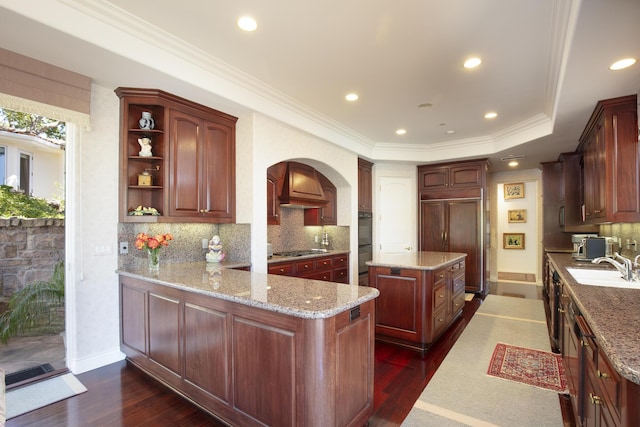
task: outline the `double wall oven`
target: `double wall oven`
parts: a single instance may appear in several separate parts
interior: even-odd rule
[[[365,262],[372,260],[372,212],[359,212],[358,217],[358,261],[358,271],[359,275],[366,274],[368,271],[368,267]]]

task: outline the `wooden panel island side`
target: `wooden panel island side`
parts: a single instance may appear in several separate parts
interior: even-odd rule
[[[375,333],[376,339],[422,351],[426,350],[461,314],[465,300],[465,253],[420,251],[421,252],[397,254],[376,254],[372,261],[368,261],[369,269],[369,286],[377,288],[380,294],[375,303]]]
[[[374,300],[378,294],[377,289],[290,277],[247,272],[207,265],[203,263],[163,264],[158,273],[151,273],[146,266],[119,268],[121,319],[121,347],[128,361],[230,425],[265,426],[360,426],[365,425],[373,410],[374,340]]]

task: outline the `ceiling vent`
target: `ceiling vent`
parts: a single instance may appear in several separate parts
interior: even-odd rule
[[[523,155],[509,155],[511,156],[502,157],[501,160],[504,161],[520,160],[525,158],[525,156]]]

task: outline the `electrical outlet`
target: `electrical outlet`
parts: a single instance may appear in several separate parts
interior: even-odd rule
[[[208,249],[208,239],[202,239],[202,249]]]
[[[120,242],[119,243],[119,253],[122,254],[128,254],[128,242],[124,241]]]

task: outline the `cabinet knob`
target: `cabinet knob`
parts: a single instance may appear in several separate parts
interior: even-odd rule
[[[438,296],[440,297],[438,298],[444,298],[444,295],[442,294]]]
[[[599,370],[597,370],[597,376],[603,379],[609,379],[610,377],[610,375],[605,372],[603,372]]]
[[[285,271],[283,267],[282,269],[281,267],[280,272],[284,273],[284,271]]]
[[[590,347],[589,343],[587,341],[583,340],[581,340],[581,345],[584,347]]]
[[[592,405],[602,405],[603,403],[603,402],[602,398],[598,396],[591,393],[589,394],[589,398],[590,400]]]

